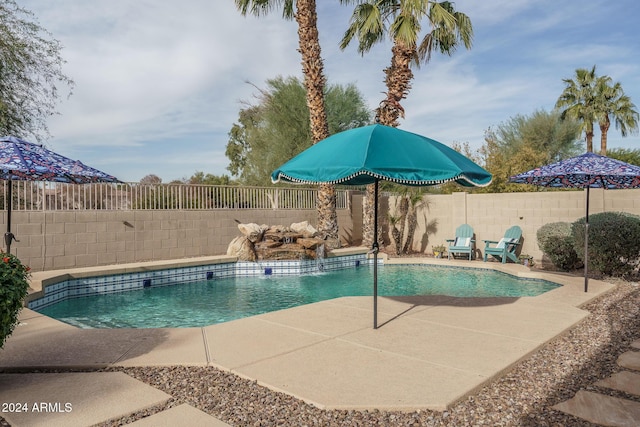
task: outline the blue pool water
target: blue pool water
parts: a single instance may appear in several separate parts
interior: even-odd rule
[[[148,328],[205,326],[268,312],[344,296],[372,296],[372,267],[361,267],[351,269],[300,276],[267,276],[220,279],[187,284],[159,287],[113,294],[90,296],[66,300],[39,310],[43,314],[79,327],[90,328]],[[395,265],[378,268],[378,295],[383,296],[443,295],[462,297],[510,297],[535,296],[560,286],[546,281],[520,279],[510,275],[489,270],[452,268],[420,265]]]

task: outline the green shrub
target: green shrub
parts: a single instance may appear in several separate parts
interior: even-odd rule
[[[4,253],[0,253],[0,348],[2,348],[6,339],[13,331],[18,321],[18,314],[23,306],[23,301],[27,294],[28,287],[29,267],[22,264],[18,258],[13,255]]]
[[[582,266],[582,262],[575,250],[571,224],[566,222],[556,222],[546,224],[539,228],[536,235],[539,247],[543,252],[550,259],[554,266],[564,271],[570,271]]]
[[[589,269],[594,272],[612,276],[626,276],[636,268],[640,254],[640,217],[620,212],[605,212],[589,216],[589,238],[588,242],[589,258]],[[574,248],[580,258],[584,260],[584,232],[585,218],[581,218],[572,224],[572,233],[574,240]]]
[[[571,236],[571,224],[566,222],[554,222],[545,224],[539,228],[536,234],[537,239],[539,247],[541,248],[546,245],[547,241],[550,237],[562,237]]]

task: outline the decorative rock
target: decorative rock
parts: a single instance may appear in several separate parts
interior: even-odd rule
[[[313,259],[315,255],[315,251],[303,249],[298,245],[293,245],[287,244],[279,247],[270,249],[267,251],[259,251],[257,254],[258,260],[298,260]]]
[[[268,226],[265,233],[274,234],[276,234],[281,233],[286,231],[286,227],[285,227],[281,225]]]
[[[236,256],[246,237],[242,236],[238,236],[232,240],[228,246],[226,254],[229,256]]]
[[[277,240],[267,240],[265,239],[264,241],[255,243],[254,247],[257,252],[259,252],[266,249],[271,249],[282,246],[283,244],[281,241]]]
[[[317,251],[322,244],[325,250],[340,247],[340,240],[323,240],[316,237],[318,233],[307,221],[299,222],[287,227],[281,225],[269,226],[264,224],[260,225],[253,223],[239,224],[238,227],[242,234],[241,238],[236,238],[229,246],[227,254],[233,256],[237,256],[239,260],[246,261],[265,260],[278,260],[291,259],[295,260],[308,259],[314,259],[318,256]],[[324,257],[324,249],[320,256]]]
[[[292,223],[290,227],[291,231],[302,234],[303,236],[308,238],[310,237],[314,237],[317,232],[317,230],[306,221],[302,221],[304,222],[296,223]]]
[[[309,238],[297,238],[297,243],[304,248],[314,250],[318,248],[318,246],[325,244],[325,241],[319,239]]]
[[[263,238],[264,241],[270,240],[271,241],[281,242],[282,240],[282,233],[272,232],[270,228],[269,230],[268,230],[264,233]]]
[[[340,239],[326,239],[325,241],[324,239],[325,247],[328,250],[337,249],[341,247],[341,243]]]
[[[238,227],[242,234],[245,236],[253,243],[261,241],[266,228],[265,226],[261,226],[257,224],[253,223],[246,224],[238,224]]]
[[[231,256],[235,256],[241,261],[256,261],[257,257],[255,252],[253,243],[245,236],[237,236],[229,245],[227,251],[227,255]]]

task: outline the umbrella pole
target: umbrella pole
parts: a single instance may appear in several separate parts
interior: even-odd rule
[[[374,262],[373,271],[373,328],[377,330],[377,295],[378,291],[377,282],[378,256],[379,247],[378,242],[378,187],[379,181],[377,178],[374,183],[374,234],[372,248]]]
[[[589,189],[589,185],[586,188],[586,205],[585,228],[585,247],[584,252],[585,250],[584,263],[584,292],[587,292],[588,288],[588,247],[589,225],[589,196],[590,192]]]
[[[10,253],[11,243],[15,236],[11,232],[11,221],[12,199],[12,181],[10,178],[8,181],[7,196],[7,200],[5,201],[7,208],[7,230],[4,236],[5,243],[6,247],[6,253]]]

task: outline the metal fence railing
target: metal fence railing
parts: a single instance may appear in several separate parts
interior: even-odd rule
[[[154,184],[124,183],[112,184],[98,183],[81,185],[49,182],[27,181],[13,181],[12,202],[12,210],[18,211],[25,210],[45,211],[68,210],[201,210],[224,209],[294,209],[303,210],[316,208],[317,188],[301,188],[225,186],[185,184]],[[349,201],[347,190],[337,190],[337,209],[347,209]],[[7,197],[8,181],[2,181],[0,208],[7,210]]]

